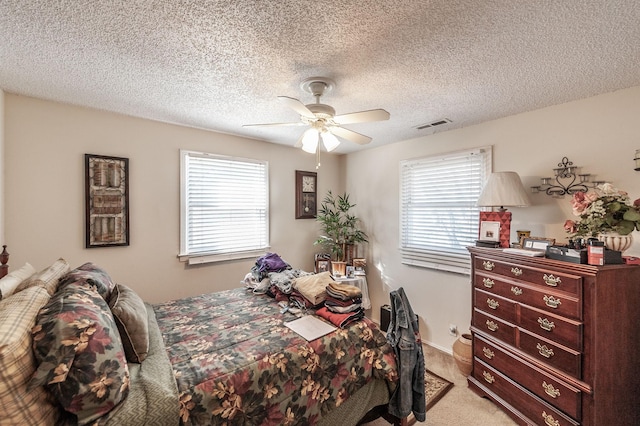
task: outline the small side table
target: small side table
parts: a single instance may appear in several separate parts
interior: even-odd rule
[[[361,289],[362,295],[362,307],[365,309],[371,309],[371,304],[368,292],[367,280],[365,275],[357,275],[352,277],[345,277],[334,279],[338,282],[355,286]]]

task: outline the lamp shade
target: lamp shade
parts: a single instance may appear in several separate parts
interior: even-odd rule
[[[319,138],[319,134],[317,130],[313,128],[308,128],[304,133],[302,139],[302,148],[304,151],[312,154],[316,152],[318,146]]]
[[[507,171],[505,172],[496,172],[491,174],[477,202],[477,206],[482,207],[503,207],[507,206],[516,207],[530,206],[530,201],[519,176],[516,172]]]

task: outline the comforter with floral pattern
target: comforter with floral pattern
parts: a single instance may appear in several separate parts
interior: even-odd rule
[[[339,406],[358,390],[375,378],[386,380],[391,391],[396,387],[397,375],[394,354],[378,327],[367,318],[310,342],[289,329],[283,323],[296,319],[292,313],[281,313],[280,308],[272,298],[240,288],[153,305],[174,372],[180,395],[180,421],[186,425],[315,425],[327,413]]]

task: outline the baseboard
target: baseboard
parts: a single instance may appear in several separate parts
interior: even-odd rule
[[[452,347],[443,347],[432,342],[427,342],[423,340],[423,345],[426,345],[445,353],[449,355],[449,356],[453,356]],[[380,323],[378,319],[371,319],[374,323],[380,327]]]
[[[442,347],[432,342],[428,342],[422,341],[423,345],[425,345],[445,353],[446,354],[450,356],[453,356],[452,347],[447,347],[449,348]]]

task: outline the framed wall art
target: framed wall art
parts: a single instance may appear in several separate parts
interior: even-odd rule
[[[85,230],[85,247],[90,248],[110,246],[129,246],[129,181],[128,158],[123,158],[89,154],[85,154],[85,201],[86,207]]]
[[[317,212],[317,173],[297,170],[295,172],[295,219],[315,219]]]

